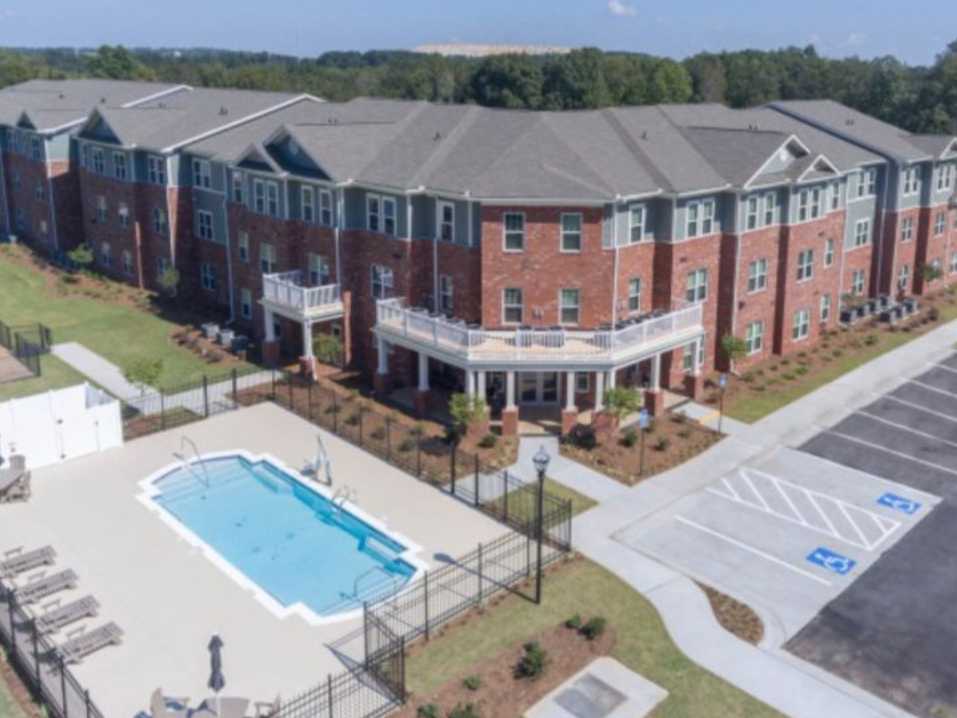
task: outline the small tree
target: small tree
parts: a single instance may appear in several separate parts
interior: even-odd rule
[[[178,288],[180,281],[180,274],[177,269],[171,266],[167,266],[158,277],[158,283],[161,290],[165,295],[171,298],[175,298],[178,293]]]
[[[939,279],[942,275],[941,269],[933,264],[924,264],[921,269],[923,279],[927,282],[931,282]]]
[[[642,408],[643,402],[640,392],[636,389],[627,387],[616,387],[606,391],[604,397],[604,402],[607,412],[613,415],[620,421],[629,415],[639,411]]]
[[[141,394],[145,392],[147,388],[151,388],[158,380],[163,368],[163,360],[159,358],[140,357],[129,362],[123,369],[124,377],[131,383],[139,387]]]
[[[313,344],[314,353],[318,360],[326,364],[338,364],[342,355],[343,346],[340,339],[330,334],[320,334],[315,337]]]
[[[452,394],[449,403],[449,412],[453,421],[453,426],[457,437],[465,433],[467,429],[471,424],[484,418],[487,413],[487,406],[485,400],[476,395],[471,396],[460,393]]]
[[[94,255],[88,244],[80,244],[66,254],[71,263],[77,267],[82,271],[88,271],[94,262]]]
[[[732,367],[736,361],[744,357],[747,352],[747,345],[744,339],[735,336],[731,334],[725,334],[721,340],[721,347],[725,357]]]

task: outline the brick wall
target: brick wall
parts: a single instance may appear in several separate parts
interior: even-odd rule
[[[20,240],[33,245],[45,251],[52,251],[54,244],[53,227],[46,164],[42,162],[37,162],[16,153],[4,153],[4,175],[11,227]],[[42,198],[37,197],[36,192],[38,185],[42,188]],[[22,217],[22,226],[17,226],[18,211]],[[46,233],[42,232],[45,223]]]
[[[735,309],[735,336],[744,339],[748,324],[759,321],[764,323],[763,346],[759,352],[738,360],[737,368],[745,367],[767,357],[772,352],[777,331],[776,302],[779,280],[779,254],[783,241],[784,227],[774,226],[740,234],[738,245],[737,278],[734,286],[737,299]],[[767,261],[766,287],[751,292],[748,288],[749,264],[761,260]]]
[[[899,294],[908,295],[913,294],[918,284],[919,267],[923,262],[922,255],[926,254],[926,226],[919,207],[899,212],[889,212],[884,214],[884,225],[881,234],[881,245],[883,270],[879,286],[879,293],[885,293],[894,296]],[[902,288],[898,286],[898,273],[903,266],[909,266],[909,276],[907,284]],[[912,223],[911,241],[902,241],[902,224],[909,219]]]

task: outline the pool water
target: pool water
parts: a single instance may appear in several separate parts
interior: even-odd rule
[[[380,597],[400,588],[416,573],[413,565],[399,557],[407,548],[265,460],[252,461],[240,455],[201,459],[172,470],[156,481],[154,500],[229,563],[285,607],[301,603],[322,617],[355,609],[372,596]]]

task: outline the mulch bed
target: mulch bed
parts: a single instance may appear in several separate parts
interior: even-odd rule
[[[677,466],[706,450],[721,439],[721,435],[688,419],[682,415],[667,412],[656,420],[645,433],[644,472],[639,475],[640,463],[640,443],[626,446],[625,435],[628,430],[620,431],[615,438],[609,438],[591,450],[564,441],[561,446],[562,455],[589,466],[627,485],[633,485],[644,479]]]
[[[762,640],[764,633],[763,623],[756,613],[750,607],[723,593],[709,586],[699,583],[698,585],[706,594],[716,618],[721,626],[734,635],[749,643],[756,645]]]
[[[31,693],[9,662],[5,653],[0,652],[0,682],[4,683],[13,699],[28,718],[43,718],[45,712],[42,707],[34,701]]]
[[[394,715],[398,718],[416,718],[419,707],[430,704],[438,706],[438,715],[442,717],[458,705],[472,704],[477,715],[483,718],[515,718],[596,658],[610,653],[615,643],[614,631],[607,629],[596,640],[589,641],[573,629],[558,625],[532,638],[547,652],[547,667],[537,679],[515,678],[515,668],[524,652],[523,647],[526,641],[517,642],[495,656],[476,664],[466,673],[450,681],[433,693],[424,696],[412,695],[404,708]],[[480,686],[475,690],[469,690],[462,681],[473,676],[479,678]]]

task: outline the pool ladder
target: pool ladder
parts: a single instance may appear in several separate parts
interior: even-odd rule
[[[336,490],[331,499],[330,502],[333,506],[341,511],[343,508],[346,501],[356,503],[358,495],[356,491],[352,488],[348,486],[343,486]]]
[[[400,579],[398,576],[389,572],[383,566],[374,566],[358,576],[354,581],[353,596],[356,601],[360,600],[359,585],[367,577],[377,573],[385,574],[387,581],[374,584],[369,589],[375,591],[375,596],[382,595],[381,586],[389,585],[390,589],[388,592],[389,597],[395,596],[401,584]]]
[[[201,461],[201,456],[195,443],[188,436],[181,436],[180,452],[174,452],[173,456],[179,460],[183,468],[208,490],[211,484],[206,464]],[[202,477],[197,473],[190,462],[195,460],[202,467],[203,473]],[[191,447],[194,459],[187,459],[185,454],[184,445]]]

